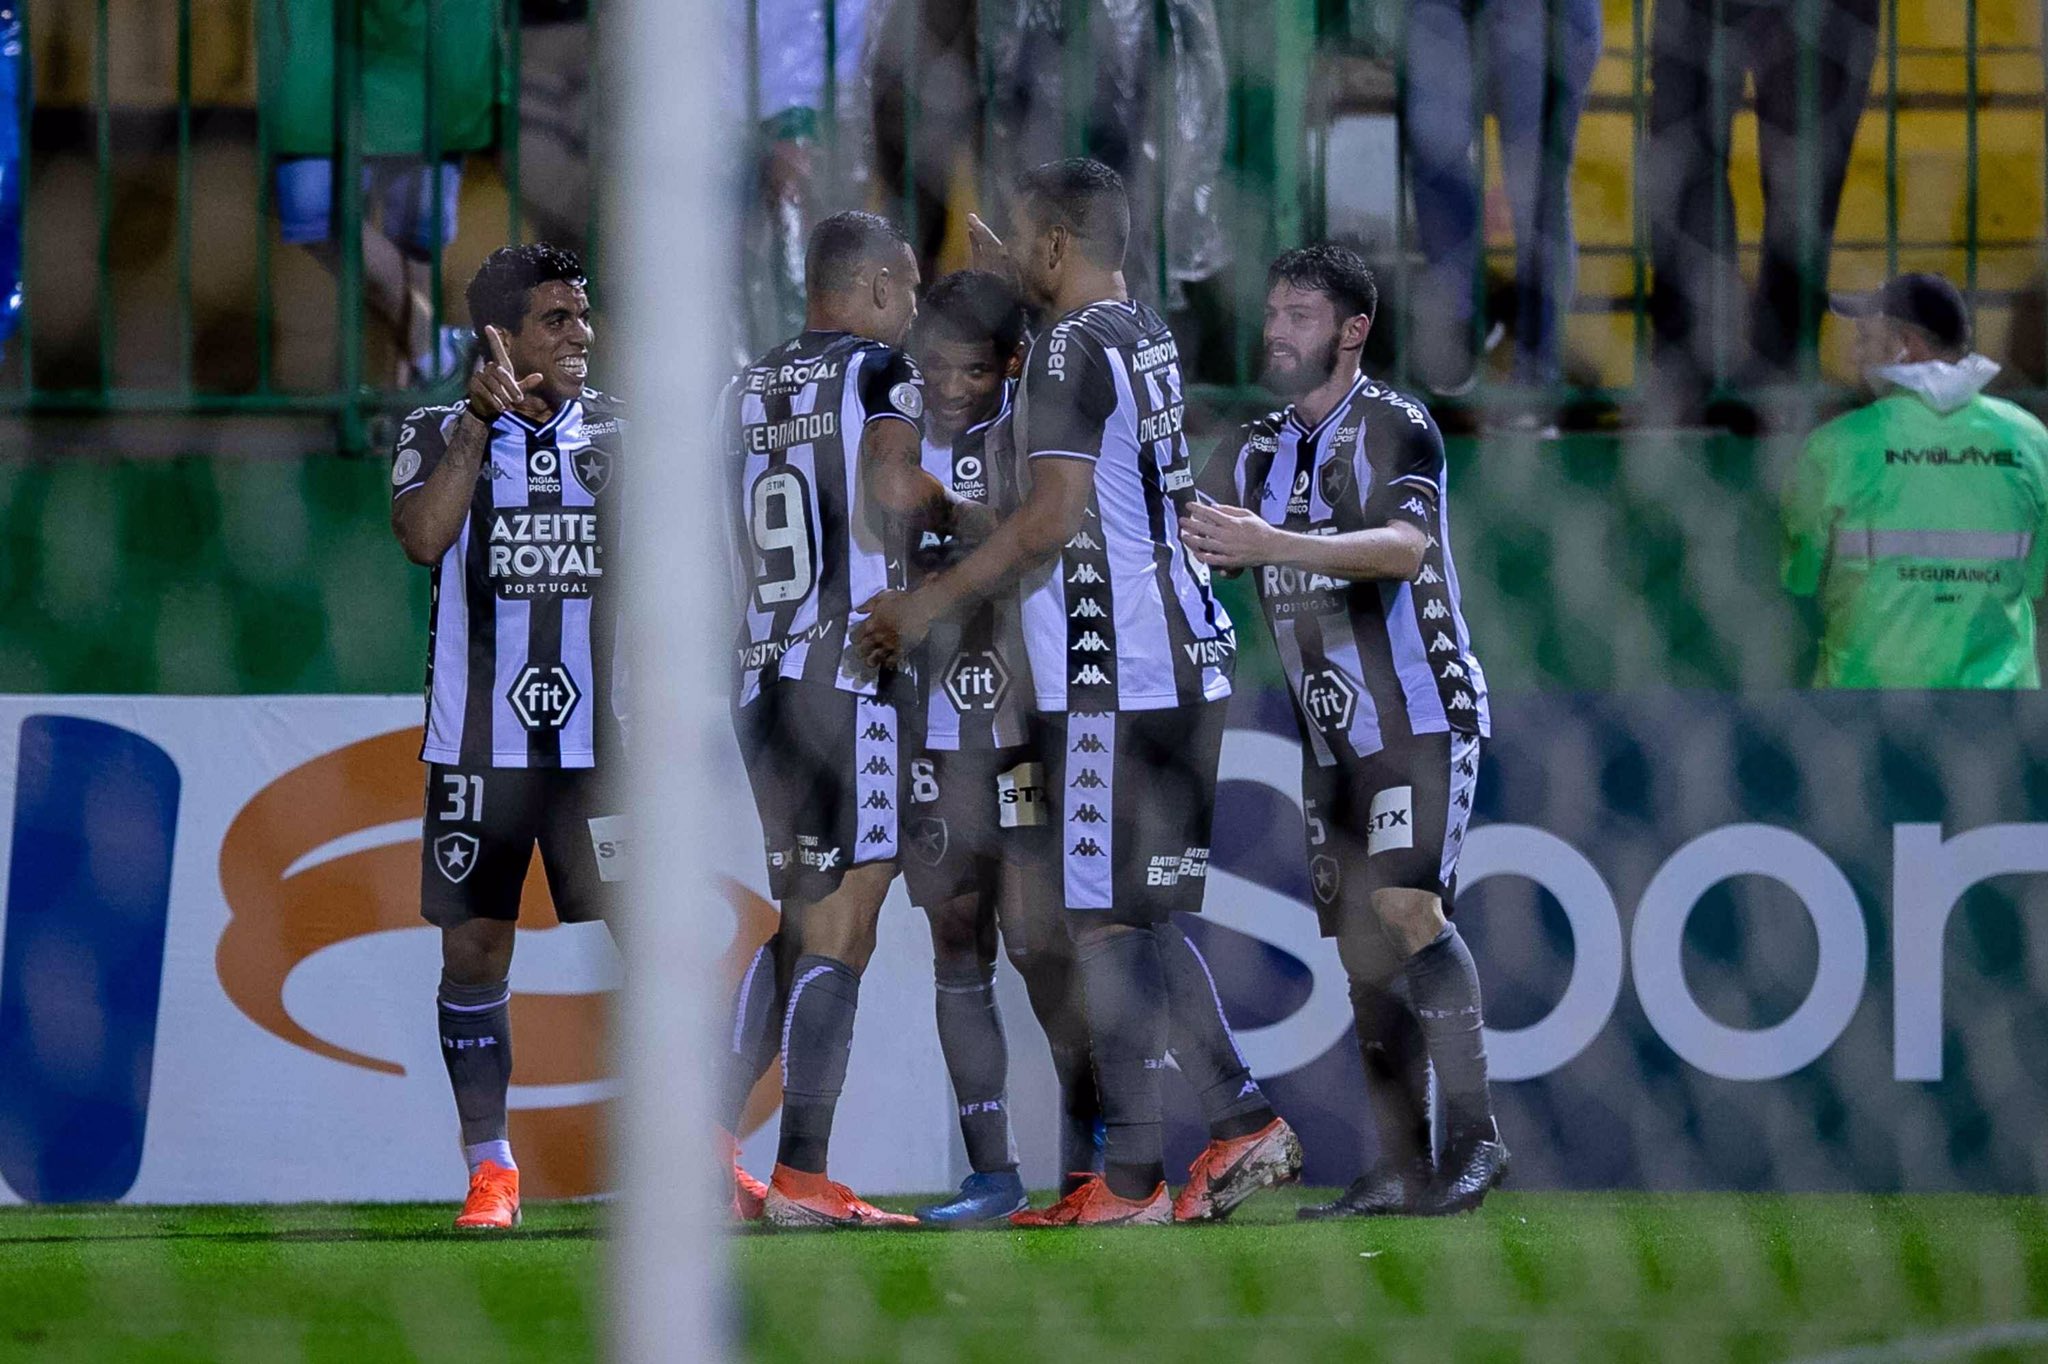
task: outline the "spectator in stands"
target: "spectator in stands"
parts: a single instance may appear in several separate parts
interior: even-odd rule
[[[1516,253],[1515,383],[1546,388],[1559,380],[1562,320],[1575,288],[1576,260],[1569,181],[1578,125],[1601,49],[1601,0],[1410,0],[1406,57],[1405,133],[1411,166],[1418,241],[1427,264],[1413,326],[1413,370],[1429,390],[1454,397],[1472,389],[1476,368],[1474,296],[1483,261],[1482,191],[1476,157],[1484,111],[1495,114],[1501,139],[1504,177],[1512,207]]]
[[[833,200],[832,208],[864,204],[865,133],[863,64],[870,17],[868,0],[730,0],[728,41],[739,79],[727,85],[740,121],[752,130],[741,223],[743,312],[751,342],[739,347],[746,354],[802,329],[804,313],[804,256],[810,228],[822,201]],[[820,154],[829,109],[834,124],[831,166]],[[752,9],[755,29],[749,35],[747,17]],[[832,22],[828,54],[828,6]]]
[[[360,29],[360,119],[365,205],[361,243],[367,303],[389,330],[403,360],[398,382],[426,381],[453,372],[464,359],[464,332],[453,326],[435,333],[429,294],[432,260],[455,235],[461,153],[486,147],[494,140],[497,48],[495,0],[435,0],[433,35],[429,35],[430,0],[356,0]],[[333,198],[336,111],[354,92],[336,90],[336,0],[277,0],[274,22],[261,26],[265,39],[264,115],[275,156],[276,200],[283,241],[309,248],[330,269],[338,269],[337,208]],[[435,96],[430,118],[426,95],[430,84]]]
[[[1829,687],[1994,688],[2039,687],[2034,604],[2048,576],[2048,429],[2018,406],[1982,393],[2000,366],[1971,350],[1970,316],[1960,292],[1938,275],[1897,277],[1874,295],[1836,300],[1836,310],[1856,321],[1858,359],[1878,400],[1816,430],[1795,467],[1785,497],[1784,583],[1793,594],[1818,597],[1823,624],[1815,684]]]
[[[521,0],[519,182],[521,206],[534,235],[589,260],[593,197],[590,159],[589,94],[592,52],[588,0]]]
[[[1796,380],[1815,354],[1834,230],[1852,144],[1867,97],[1877,43],[1878,0],[1658,0],[1653,17],[1649,141],[1638,191],[1648,209],[1654,279],[1651,297],[1653,403],[1661,416],[1694,417],[1718,385],[1748,387]],[[1731,126],[1743,98],[1745,76],[1754,79],[1764,207],[1762,255],[1746,327],[1736,315],[1740,287],[1729,173]]]

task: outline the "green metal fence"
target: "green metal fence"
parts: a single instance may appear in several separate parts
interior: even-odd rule
[[[245,103],[195,97],[196,66],[194,0],[175,0],[175,55],[168,87],[116,89],[113,53],[152,36],[127,30],[147,7],[122,0],[47,0],[34,14],[28,50],[45,57],[44,24],[91,32],[89,74],[31,71],[22,93],[28,245],[25,316],[0,377],[0,411],[15,414],[286,414],[331,419],[341,449],[363,449],[373,419],[419,400],[372,370],[358,184],[365,161],[365,79],[380,17],[407,13],[424,28],[418,157],[433,166],[444,154],[434,89],[437,48],[466,0],[327,4],[333,49],[332,189],[339,251],[319,305],[333,314],[328,373],[288,383],[277,353],[281,322],[309,308],[305,271],[277,237],[272,110],[291,15],[319,8],[309,0],[251,0],[246,38],[260,78]],[[1951,268],[1975,296],[1997,343],[2048,357],[2048,307],[2038,306],[2043,221],[2048,221],[2048,110],[2039,0],[1893,0],[1882,8],[1879,55],[1836,243],[1832,282],[1865,285],[1902,266]],[[1395,321],[1382,362],[1405,374],[1408,322],[1432,301],[1417,295],[1420,263],[1406,164],[1332,163],[1333,137],[1360,124],[1396,127],[1409,73],[1402,58],[1407,0],[1225,0],[1216,6],[1226,79],[1219,215],[1229,264],[1182,308],[1209,400],[1230,401],[1253,382],[1262,265],[1278,249],[1338,227],[1331,190],[1381,178],[1396,183],[1382,265]],[[1649,226],[1640,186],[1651,78],[1649,0],[1609,0],[1605,40],[1578,146],[1580,289],[1566,320],[1568,349],[1589,356],[1546,401],[1599,407],[1624,399],[1649,348]],[[491,6],[493,145],[466,155],[474,185],[456,247],[432,255],[427,290],[436,326],[483,249],[528,234],[521,182],[522,17],[518,0],[483,0]],[[1175,0],[1129,0],[1149,9],[1152,79],[1142,138],[1154,151],[1143,215],[1164,222],[1174,165]],[[1047,0],[1069,37],[1057,47],[1066,152],[1093,151],[1105,131],[1084,97],[1113,53],[1083,40],[1106,0]],[[843,175],[851,153],[837,58],[852,26],[840,0],[820,0],[824,95],[812,135],[824,170],[813,207],[830,210],[863,193]],[[900,199],[882,204],[917,231],[920,130],[935,118],[917,81],[899,92],[908,167]],[[988,0],[976,5],[975,84],[988,108],[999,107],[995,49],[1014,11]],[[757,151],[777,110],[762,108],[758,61],[752,61],[734,133]],[[161,217],[143,224],[126,211],[131,184],[151,166],[170,180]],[[979,183],[947,209],[991,198],[997,121],[984,116],[971,160]],[[1153,296],[1172,295],[1166,232],[1154,232],[1134,273]],[[133,364],[128,300],[165,294],[171,306]],[[125,263],[133,241],[154,231],[169,241],[169,268],[146,279]],[[1751,154],[1736,148],[1738,232],[1747,253],[1754,239]],[[928,24],[900,24],[900,68],[919,71]],[[1505,241],[1489,230],[1485,258],[1493,274],[1512,267]],[[1474,152],[1488,184],[1500,181],[1493,144],[1483,137]],[[1825,0],[1791,0],[1809,40]],[[1810,107],[1815,51],[1810,40],[1799,68],[1802,100]],[[90,222],[77,216],[76,180],[90,174]],[[233,215],[218,202],[231,182],[247,195]],[[2022,365],[2029,390],[2042,384],[2046,360]],[[1822,318],[1800,318],[1811,356]],[[740,0],[754,36],[763,0]],[[61,338],[46,321],[56,310],[71,323]],[[209,321],[223,306],[235,325]]]

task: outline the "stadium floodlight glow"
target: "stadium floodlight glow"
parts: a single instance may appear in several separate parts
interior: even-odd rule
[[[704,58],[706,36],[727,33],[727,7],[712,0],[627,0],[607,10],[595,97],[608,106],[592,125],[611,142],[597,164],[609,168],[600,302],[617,329],[606,350],[626,401],[626,619],[621,672],[627,679],[633,845],[625,921],[616,926],[627,970],[613,1034],[623,1086],[615,1144],[618,1203],[610,1263],[611,1357],[629,1361],[718,1360],[727,1354],[723,1246],[710,1103],[716,987],[712,973],[729,921],[713,909],[711,852],[733,835],[724,823],[729,802],[711,788],[714,746],[727,732],[723,643],[728,629],[724,564],[709,421],[721,383],[723,319],[733,240],[729,140],[709,133],[720,125],[725,64]]]

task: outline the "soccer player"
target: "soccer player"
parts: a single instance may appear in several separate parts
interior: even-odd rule
[[[585,386],[593,335],[582,267],[574,255],[544,243],[501,248],[487,258],[467,288],[468,310],[487,351],[460,404],[415,410],[401,428],[392,471],[394,532],[412,562],[434,567],[423,760],[428,764],[421,884],[422,916],[441,929],[443,968],[438,994],[439,1031],[472,1179],[457,1228],[504,1229],[519,1222],[518,1170],[508,1140],[507,1091],[512,1064],[508,979],[522,884],[537,842],[558,918],[566,923],[602,918],[614,889],[599,850],[612,842],[604,778],[617,760],[619,733],[612,691],[616,609],[608,572],[616,529],[622,418],[616,401]]]
[[[1099,1106],[1072,951],[1051,882],[1058,859],[1045,799],[1043,766],[1027,742],[1031,681],[1015,591],[980,601],[958,618],[936,622],[918,665],[927,716],[919,751],[912,759],[903,869],[908,896],[929,918],[932,931],[938,1032],[956,1097],[971,1172],[956,1198],[918,1211],[923,1223],[959,1227],[1003,1218],[1027,1206],[1006,1110],[1007,1048],[993,986],[998,932],[1049,1041],[1061,1092],[1060,1155],[1068,1180],[1078,1182],[1099,1169]],[[927,401],[922,457],[925,470],[957,496],[1009,512],[1018,501],[1010,390],[1025,336],[1025,310],[1013,287],[997,273],[967,270],[938,280],[924,296],[910,347],[925,378]],[[915,573],[938,572],[972,547],[928,535],[912,556]]]
[[[1025,299],[1051,321],[1030,350],[1014,417],[1027,490],[1019,507],[978,549],[910,593],[880,596],[855,641],[871,664],[898,658],[924,640],[933,623],[1021,584],[1048,800],[1062,850],[1060,885],[1077,951],[1106,1130],[1103,1175],[1086,1180],[1050,1208],[1015,1215],[1019,1226],[1099,1225],[1220,1217],[1260,1187],[1299,1176],[1300,1144],[1242,1067],[1207,976],[1169,921],[1174,910],[1198,911],[1206,883],[1217,766],[1236,641],[1228,615],[1211,594],[1207,572],[1177,541],[1180,515],[1193,494],[1178,349],[1158,314],[1129,298],[1121,269],[1129,233],[1129,205],[1120,177],[1098,161],[1075,159],[1035,167],[1018,182],[1012,267]],[[1160,1078],[1175,1025],[1196,1023],[1195,1004],[1209,1016],[1173,1050],[1201,1093],[1214,1097],[1213,1075],[1238,1076],[1230,1102],[1210,1109],[1212,1138],[1177,1206],[1167,1200],[1162,1152]],[[976,221],[991,254],[1002,246]]]
[[[894,668],[869,668],[851,649],[848,636],[861,602],[902,583],[911,536],[980,538],[994,518],[989,509],[953,496],[921,468],[922,381],[901,345],[915,316],[919,271],[905,236],[884,218],[856,211],[818,223],[807,246],[807,329],[763,355],[729,386],[722,415],[729,471],[737,475],[735,531],[743,599],[737,649],[736,731],[763,827],[771,893],[782,906],[782,929],[757,955],[737,995],[723,1121],[732,1133],[751,1086],[779,1046],[784,1098],[777,1166],[757,1205],[754,1185],[735,1166],[735,1211],[786,1226],[898,1226],[917,1219],[876,1209],[825,1175],[832,1120],[847,1068],[861,974],[873,950],[879,909],[897,868],[914,695],[910,679]]]
[[[1488,718],[1486,686],[1462,616],[1450,549],[1442,436],[1423,406],[1361,373],[1360,358],[1378,304],[1374,279],[1355,252],[1321,244],[1284,253],[1271,267],[1264,325],[1267,384],[1292,399],[1288,407],[1253,422],[1202,471],[1203,491],[1216,500],[1190,509],[1180,535],[1205,563],[1219,569],[1250,569],[1290,684],[1304,747],[1304,800],[1312,890],[1324,935],[1334,937],[1346,968],[1381,1150],[1377,1164],[1334,1203],[1300,1210],[1303,1217],[1464,1211],[1477,1206],[1508,1169],[1489,1100],[1479,984],[1470,954],[1448,916]],[[1448,1129],[1442,1166],[1432,1166],[1427,1094],[1430,1067],[1443,1096]]]

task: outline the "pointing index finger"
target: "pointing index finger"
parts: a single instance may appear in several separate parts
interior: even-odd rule
[[[487,324],[485,328],[486,336],[495,362],[509,372],[512,367],[506,348],[502,332],[494,325]]]

